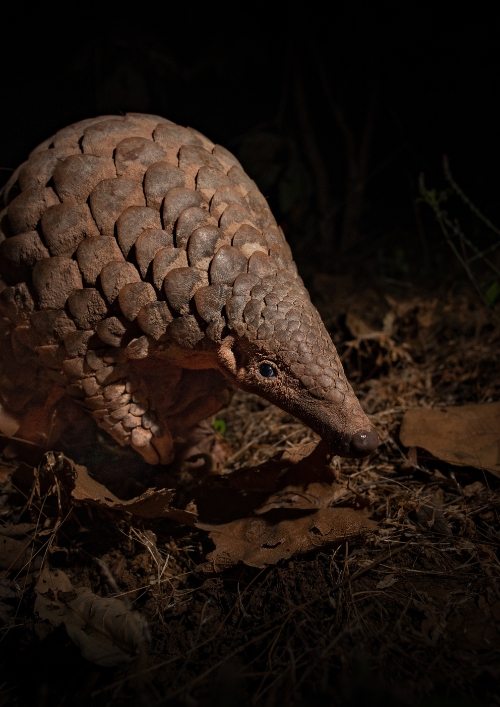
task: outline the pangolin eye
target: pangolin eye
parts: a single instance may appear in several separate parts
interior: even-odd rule
[[[262,363],[259,368],[259,372],[262,377],[267,378],[272,378],[277,376],[277,372],[276,368],[272,365],[268,363]]]

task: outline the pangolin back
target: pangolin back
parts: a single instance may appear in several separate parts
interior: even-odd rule
[[[226,405],[234,385],[256,392],[295,414],[326,438],[333,450],[344,455],[361,455],[376,447],[377,438],[346,379],[337,352],[297,272],[289,247],[263,196],[232,154],[197,132],[156,116],[130,113],[122,117],[104,116],[71,124],[41,144],[15,172],[3,191],[6,207],[0,216],[1,305],[4,314],[0,360],[0,391],[5,425],[28,437],[34,422],[24,423],[37,401],[45,406],[65,393],[77,399],[117,441],[136,448],[151,463],[171,461],[174,436]]]

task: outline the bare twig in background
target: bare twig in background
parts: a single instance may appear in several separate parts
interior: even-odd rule
[[[426,187],[424,175],[421,173],[419,180],[419,190],[422,200],[430,206],[445,238],[455,256],[462,266],[468,277],[482,301],[487,307],[492,308],[500,298],[500,269],[490,256],[500,248],[500,239],[482,250],[465,235],[457,219],[452,219],[442,205],[447,199],[449,195],[445,192],[440,192]],[[446,178],[453,190],[462,200],[473,214],[492,231],[495,235],[500,236],[500,230],[486,217],[482,213],[465,194],[453,178],[449,165],[448,157],[443,156],[443,168]],[[485,280],[484,270],[489,271],[489,277]],[[482,266],[482,270],[478,270],[478,266]]]

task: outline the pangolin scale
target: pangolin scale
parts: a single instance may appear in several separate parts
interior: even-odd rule
[[[37,147],[12,176],[3,191],[4,209],[0,215],[0,336],[0,431],[35,441],[50,435],[51,412],[58,401],[70,395],[121,445],[131,445],[151,464],[172,462],[176,440],[185,438],[188,430],[226,405],[236,387],[256,393],[297,417],[322,436],[333,452],[345,456],[364,456],[377,446],[378,438],[347,381],[339,357],[298,273],[289,247],[262,194],[232,154],[193,129],[181,127],[161,117],[131,113],[124,116],[101,116],[66,127]]]

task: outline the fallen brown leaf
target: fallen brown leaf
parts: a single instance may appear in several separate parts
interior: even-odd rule
[[[84,466],[75,465],[76,472],[74,489],[71,494],[75,500],[98,506],[131,513],[138,516],[147,518],[172,517],[170,505],[174,492],[168,489],[155,490],[151,488],[139,496],[126,501],[119,499],[104,486],[91,477]],[[183,517],[184,523],[189,519]]]
[[[256,515],[261,515],[273,509],[282,508],[286,508],[298,510],[309,510],[326,508],[332,504],[337,498],[345,493],[345,487],[339,484],[329,484],[317,482],[313,482],[304,488],[292,485],[286,487],[270,495],[263,505],[255,510]]]
[[[32,538],[20,541],[8,536],[0,536],[0,569],[22,570],[29,564],[32,557]]]
[[[0,484],[6,483],[9,477],[12,473],[13,473],[14,469],[11,465],[2,463],[0,463]]]
[[[420,526],[425,530],[429,530],[444,535],[453,535],[452,531],[449,525],[446,521],[442,510],[431,504],[426,504],[416,510],[416,519]]]
[[[429,409],[415,408],[408,411],[404,416],[400,432],[400,439],[406,447],[421,447],[440,459],[459,466],[472,466],[487,470],[500,477],[500,402],[487,404],[470,404],[462,406]]]
[[[331,543],[337,542],[375,530],[378,525],[367,518],[364,512],[348,508],[325,508],[306,515],[274,521],[262,516],[240,519],[224,525],[212,526],[199,523],[198,527],[210,531],[210,537],[216,545],[216,549],[206,557],[212,571],[220,571],[241,561],[248,565],[261,568],[297,554],[302,554]]]
[[[23,537],[30,533],[34,532],[38,526],[36,524],[28,523],[20,523],[16,525],[14,524],[6,523],[0,526],[0,535],[14,537]]]
[[[13,589],[6,573],[0,580],[0,624],[9,624],[11,619],[10,615],[13,609],[13,606],[8,605],[3,602],[4,599],[10,600],[11,599],[15,599],[19,600],[20,596],[19,590]]]
[[[74,643],[79,647],[84,658],[98,665],[111,667],[132,661],[139,653],[144,652],[148,636],[148,629],[146,621],[138,612],[129,610],[123,602],[114,598],[103,598],[96,595],[87,587],[74,588],[66,574],[60,570],[52,570],[45,566],[35,587],[36,595],[35,610],[41,619],[46,620],[53,626],[65,625],[68,634]]]
[[[170,506],[170,502],[173,498],[175,491],[167,489],[149,489],[141,495],[129,500],[123,500],[114,495],[108,488],[91,477],[85,467],[74,463],[61,454],[56,455],[49,453],[46,457],[53,457],[52,464],[46,465],[53,469],[54,475],[62,480],[73,500],[104,508],[131,513],[142,518],[154,518],[167,517],[192,526],[197,518],[197,514],[191,511],[176,509]]]
[[[398,580],[398,578],[393,574],[389,574],[383,579],[378,582],[376,586],[377,589],[386,589],[394,585]]]

